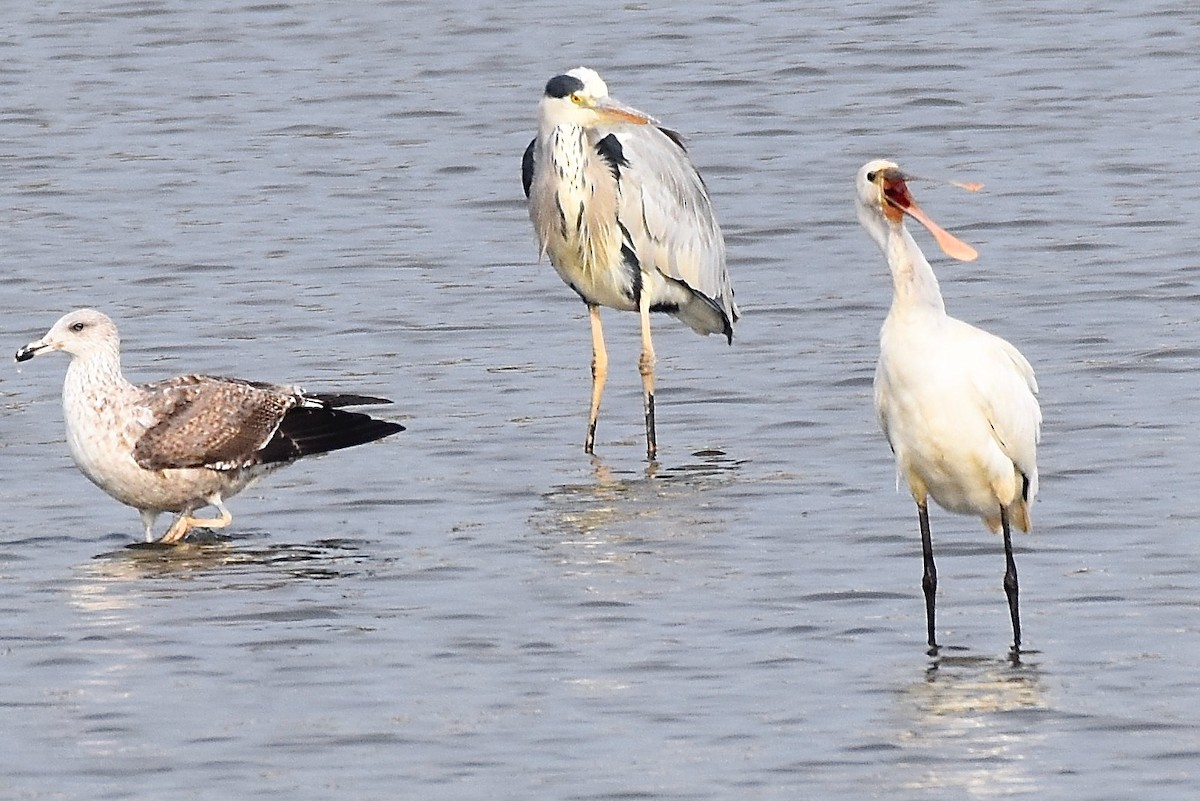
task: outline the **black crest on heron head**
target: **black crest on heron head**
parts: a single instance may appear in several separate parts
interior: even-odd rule
[[[549,80],[545,89],[545,95],[549,97],[562,98],[569,96],[573,93],[584,89],[584,83],[579,79],[570,75],[563,74],[554,77]]]

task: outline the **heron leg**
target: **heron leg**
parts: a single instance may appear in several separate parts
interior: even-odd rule
[[[937,587],[937,573],[933,555],[931,535],[927,506],[926,502],[918,502],[919,520],[921,534],[924,569],[922,583],[925,598],[929,655],[933,656],[937,654],[939,647],[936,643],[935,632],[935,599]]]
[[[651,336],[650,313],[651,299],[648,292],[643,292],[639,300],[639,309],[641,321],[642,351],[639,361],[639,370],[642,376],[647,446],[647,459],[654,462],[657,452],[654,407],[654,369],[656,359]]]
[[[206,500],[217,508],[221,515],[217,518],[199,518],[191,516],[191,510],[186,510],[181,514],[158,542],[166,544],[178,543],[194,528],[202,528],[217,529],[227,527],[232,522],[232,515],[226,507],[219,495],[215,495]]]
[[[1021,637],[1018,598],[1019,591],[1017,571],[1012,548],[1010,522],[1007,508],[1001,506],[1001,516],[1006,564],[1006,569],[1003,584],[1007,596],[1012,624],[1014,640],[1012,650],[1014,656],[1020,653]]]
[[[589,305],[593,354],[591,367],[592,377],[592,389],[589,421],[585,444],[585,452],[589,454],[594,453],[595,433],[601,399],[607,375],[608,361],[601,323],[599,305]]]

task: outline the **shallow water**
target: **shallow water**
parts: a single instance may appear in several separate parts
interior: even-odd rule
[[[1195,173],[1198,15],[1189,3],[1133,3],[1063,12],[1056,3],[937,4],[561,4],[478,9],[475,3],[183,3],[146,1],[90,7],[20,3],[6,16],[0,106],[2,337],[14,351],[76,305],[101,306],[122,325],[128,375],[142,381],[193,370],[388,395],[407,431],[387,441],[291,466],[235,499],[229,538],[172,550],[128,546],[141,534],[136,515],[91,487],[69,463],[57,403],[65,358],[51,356],[0,371],[0,707],[0,798],[525,798],[622,799],[1032,797],[1043,799],[1193,798],[1200,768],[1197,595],[1198,355]],[[1035,534],[1017,541],[1027,656],[1011,666],[1001,547],[976,521],[933,512],[943,658],[925,657],[916,516],[873,421],[869,386],[890,291],[884,262],[853,216],[852,178],[862,162],[882,155],[919,174],[986,183],[978,196],[931,182],[912,186],[928,211],[982,253],[972,266],[935,261],[949,311],[1014,341],[1037,368],[1045,420]],[[659,466],[644,463],[635,316],[606,313],[611,365],[595,460],[583,455],[590,347],[585,310],[537,254],[520,190],[519,163],[545,79],[581,62],[599,69],[615,95],[683,131],[717,203],[743,318],[733,347],[657,320]]]

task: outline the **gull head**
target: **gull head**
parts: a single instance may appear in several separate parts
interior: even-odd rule
[[[43,337],[19,349],[14,356],[17,362],[26,361],[45,351],[64,351],[76,357],[87,357],[93,354],[119,352],[119,336],[116,326],[110,318],[97,310],[85,308],[73,311],[60,318]]]

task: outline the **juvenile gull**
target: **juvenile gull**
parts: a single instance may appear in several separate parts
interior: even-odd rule
[[[44,337],[17,350],[16,361],[23,362],[47,350],[60,350],[72,355],[62,393],[68,443],[75,463],[87,478],[115,499],[139,510],[148,542],[153,540],[153,524],[163,511],[179,515],[158,542],[178,543],[194,528],[224,528],[233,518],[223,502],[271,471],[306,456],[367,443],[404,430],[401,425],[346,410],[342,407],[391,403],[385,399],[359,395],[306,393],[295,387],[200,375],[186,375],[139,385],[129,383],[121,372],[119,335],[113,320],[95,309],[78,309],[60,318]],[[206,506],[214,506],[221,516],[201,519],[194,514]]]

